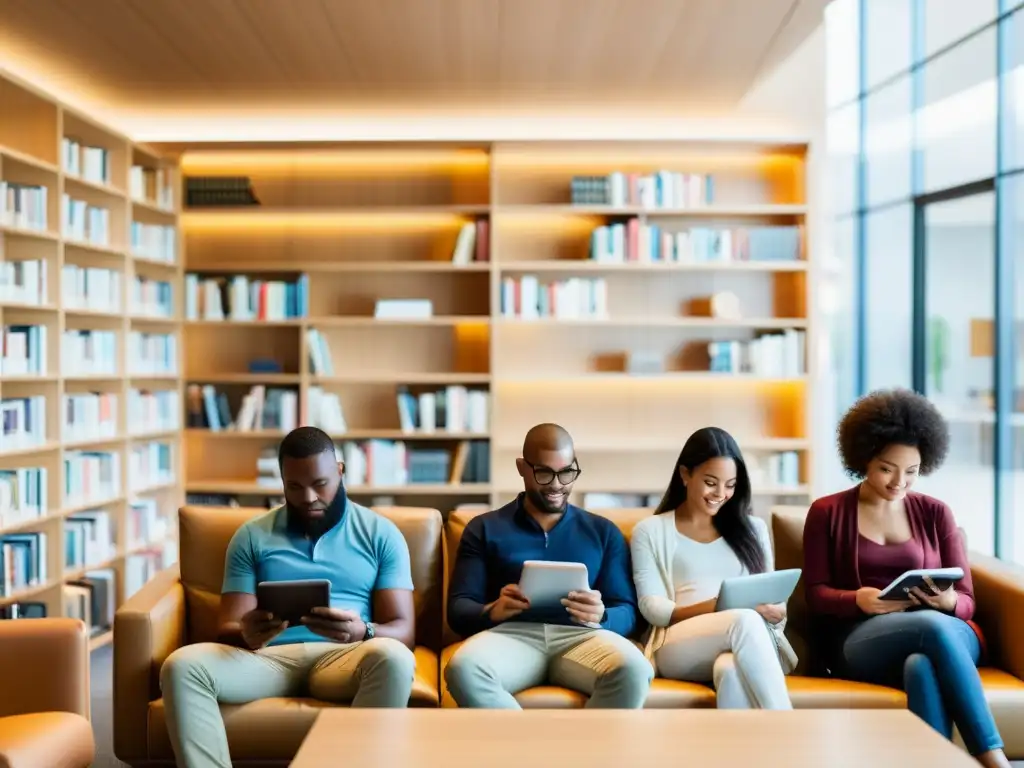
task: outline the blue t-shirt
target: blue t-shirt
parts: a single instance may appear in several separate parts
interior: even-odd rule
[[[287,508],[283,506],[244,523],[234,534],[228,546],[222,591],[255,594],[258,582],[309,579],[328,579],[331,584],[331,607],[356,611],[364,622],[372,621],[372,597],[375,590],[398,589],[413,590],[409,550],[404,537],[393,522],[365,507],[348,500],[338,523],[314,542],[290,530],[287,524]],[[272,640],[270,645],[327,641],[304,626],[291,626]]]

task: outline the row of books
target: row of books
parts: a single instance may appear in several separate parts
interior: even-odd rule
[[[89,570],[79,578],[67,581],[63,591],[63,600],[64,616],[80,620],[89,626],[91,636],[106,631],[113,626],[116,604],[116,572],[112,569]]]
[[[133,221],[130,226],[129,233],[129,248],[132,255],[139,258],[163,263],[172,264],[177,261],[177,233],[174,227],[167,225],[159,225]]]
[[[0,376],[7,377],[35,375],[39,376],[46,375],[48,366],[47,345],[47,327],[40,325],[10,325],[0,329]]]
[[[792,487],[800,484],[800,465],[798,451],[784,451],[782,452],[772,452],[762,456],[752,452],[747,452],[745,457],[751,484],[755,487]]]
[[[127,422],[130,435],[135,436],[173,431],[179,429],[180,419],[180,400],[176,390],[152,390],[133,388],[128,391],[127,406]]]
[[[43,532],[30,531],[26,532],[11,533],[0,536],[0,597],[8,596],[18,591],[31,587],[45,584],[48,579],[48,566],[47,535]]]
[[[534,275],[524,275],[520,277],[504,277],[501,284],[501,316],[508,318],[533,319],[548,318],[571,319],[585,318],[592,319],[608,319],[607,279],[572,277],[562,280],[541,281]]]
[[[0,400],[0,455],[6,451],[35,447],[45,443],[47,438],[46,417],[46,399],[41,394],[23,397],[6,397]]]
[[[64,452],[64,486],[63,490],[66,506],[82,506],[92,504],[102,504],[122,496],[120,453],[113,451],[80,451]]]
[[[250,177],[246,176],[198,176],[185,178],[185,206],[206,207],[226,206],[230,207],[254,205],[259,205],[260,202],[254,191]]]
[[[119,426],[118,411],[119,399],[116,393],[90,392],[88,393],[65,393],[63,401],[63,439],[67,442],[79,442],[119,438]]]
[[[108,330],[82,329],[82,330],[64,330],[61,347],[61,369],[64,376],[116,376],[119,369],[117,332]]]
[[[76,309],[115,313],[120,311],[122,288],[121,272],[114,269],[82,266],[75,264],[65,264],[62,268],[62,304],[65,309]]]
[[[769,378],[781,378],[802,376],[806,371],[806,340],[804,331],[792,329],[779,333],[767,333],[749,341],[715,341],[708,344],[711,372],[736,374],[746,373]]]
[[[345,476],[347,485],[389,487],[421,484],[470,483],[489,483],[489,444],[485,441],[460,441],[454,452],[444,448],[411,446],[402,440],[343,441],[337,448],[338,455],[345,463]]]
[[[91,509],[72,514],[64,519],[64,568],[69,569],[77,569],[93,567],[105,562],[114,557],[117,551],[116,536],[116,522],[112,524],[109,512],[104,509]]]
[[[602,263],[676,263],[741,262],[787,262],[799,260],[801,253],[801,228],[796,226],[695,227],[674,231],[655,224],[645,224],[633,218],[626,221],[597,227],[591,232],[590,259]]]
[[[111,222],[110,209],[94,205],[86,201],[73,198],[65,192],[62,196],[62,231],[65,238],[71,240],[106,247],[110,246],[111,240]]]
[[[308,275],[302,274],[295,282],[259,280],[242,275],[223,277],[204,276],[190,272],[185,278],[185,315],[187,320],[222,320],[245,321],[259,320],[272,321],[307,317],[309,296]]]
[[[43,232],[48,229],[48,190],[46,186],[0,180],[0,226],[7,226]]]
[[[158,376],[175,376],[178,369],[178,358],[177,335],[170,333],[150,333],[138,331],[131,331],[128,337],[128,366],[130,375],[143,376],[151,375]]]
[[[87,145],[72,137],[63,137],[61,143],[61,152],[62,168],[67,175],[75,177],[98,184],[110,184],[110,152],[104,147]]]
[[[190,384],[187,389],[187,424],[189,428],[216,431],[230,430],[243,432],[265,430],[288,432],[298,427],[298,391],[291,389],[254,385],[242,398],[234,415],[226,392],[220,391],[213,385]]]
[[[487,219],[480,219],[473,222],[466,222],[460,229],[452,255],[452,263],[458,265],[487,262],[490,260],[490,239],[489,235],[490,223]]]
[[[470,389],[462,385],[451,385],[441,389],[414,393],[406,386],[398,386],[396,396],[400,427],[405,433],[434,433],[438,431],[455,432],[486,433],[489,429],[490,395],[486,389]]]
[[[23,522],[40,518],[48,513],[48,474],[45,467],[24,467],[0,470],[0,528],[6,528]]]
[[[137,316],[157,318],[170,318],[174,316],[173,291],[170,281],[156,280],[135,275],[129,299],[129,306],[132,314]]]
[[[0,303],[13,303],[37,306],[47,304],[49,300],[46,263],[42,260],[12,260],[10,261],[0,261]],[[2,256],[4,239],[0,239],[0,256]]]
[[[175,207],[174,194],[174,174],[170,169],[160,168],[152,168],[134,164],[129,171],[129,195],[134,200],[153,204],[160,208],[170,211]]]
[[[709,205],[714,202],[714,175],[670,170],[660,170],[647,174],[617,171],[604,175],[577,175],[570,180],[570,195],[572,203],[580,205],[635,206],[654,209],[663,208],[689,208]]]
[[[129,505],[125,525],[125,534],[128,551],[153,543],[162,542],[168,538],[170,525],[167,516],[161,513],[159,502],[153,498],[143,497],[132,500]]]
[[[63,396],[63,439],[68,442],[98,441],[118,438],[118,395],[113,393],[70,393]],[[42,395],[0,399],[0,455],[5,451],[26,449],[43,445],[47,441],[46,418],[46,398]],[[177,396],[175,390],[151,391],[134,388],[129,391],[127,420],[130,434],[134,436],[177,430],[179,421]]]
[[[168,484],[174,481],[173,458],[172,446],[168,443],[155,441],[132,445],[129,450],[128,457],[128,478],[131,492],[143,492],[148,489]]]

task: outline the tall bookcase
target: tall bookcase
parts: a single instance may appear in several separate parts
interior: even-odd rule
[[[111,640],[112,612],[150,577],[176,559],[176,509],[184,499],[180,468],[181,386],[179,376],[181,274],[178,177],[174,161],[103,126],[14,77],[0,72],[0,367],[0,605],[1,616],[73,615],[93,626],[93,647]]]
[[[191,427],[186,430],[186,490],[194,501],[255,503],[282,494],[270,457],[283,430],[295,423],[315,423],[333,434],[346,460],[348,492],[360,502],[429,505],[445,511],[462,504],[502,504],[522,488],[514,464],[527,428],[543,420],[561,423],[573,433],[582,470],[574,500],[590,505],[651,505],[667,485],[683,442],[698,427],[715,424],[735,434],[753,471],[756,505],[805,502],[810,494],[811,452],[809,423],[814,337],[805,181],[808,145],[750,141],[678,141],[232,147],[179,147],[183,175],[197,195],[182,217],[186,272],[185,369]],[[412,429],[427,410],[434,412],[435,429]]]

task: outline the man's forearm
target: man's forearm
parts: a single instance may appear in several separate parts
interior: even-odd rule
[[[449,623],[453,631],[463,637],[467,637],[478,632],[492,627],[496,624],[491,618],[489,612],[493,603],[487,604],[478,602],[468,597],[461,597],[449,603],[448,616]]]

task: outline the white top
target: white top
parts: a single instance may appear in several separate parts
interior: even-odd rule
[[[701,543],[680,534],[676,528],[674,513],[668,512],[646,518],[635,527],[631,539],[631,550],[634,578],[641,614],[651,624],[658,627],[668,627],[673,610],[678,606],[695,604],[717,596],[724,579],[744,575],[748,572],[723,537],[709,543]],[[750,516],[751,524],[764,553],[767,571],[774,570],[773,553],[766,523],[761,518]],[[668,584],[673,586],[674,600],[666,594]]]
[[[672,563],[672,577],[675,590],[675,605],[690,605],[708,600],[717,596],[723,579],[744,575],[748,572],[723,537],[708,543],[698,542],[676,531],[677,540]]]

